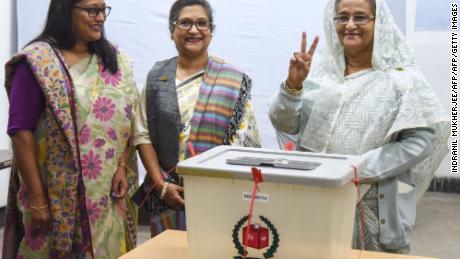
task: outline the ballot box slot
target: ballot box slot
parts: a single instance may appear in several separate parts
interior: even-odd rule
[[[313,160],[317,159],[324,160],[336,160],[341,161],[348,160],[348,157],[345,156],[314,153],[295,151],[291,151],[287,154],[286,152],[282,151],[266,150],[254,148],[247,148],[243,151],[236,148],[230,148],[223,150],[220,152],[216,152],[207,156],[198,159],[197,162],[201,164],[206,163],[219,157],[232,157],[237,156],[239,157],[244,156],[249,157],[253,155],[260,156],[270,157],[283,156],[288,156],[290,160],[299,161],[303,161],[307,158],[311,158]]]
[[[227,159],[226,162],[227,164],[240,165],[251,166],[270,167],[287,169],[308,170],[313,170],[322,164],[318,162],[306,161],[301,161],[289,159],[277,158],[272,158],[250,157],[238,157],[236,158]]]

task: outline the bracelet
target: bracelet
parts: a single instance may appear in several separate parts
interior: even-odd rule
[[[37,206],[33,206],[35,205],[30,204],[30,208],[37,210],[39,210],[44,209],[49,207],[49,206],[48,204]]]
[[[126,163],[122,162],[118,162],[118,167],[124,167],[127,171],[128,169],[128,165]]]
[[[160,199],[163,200],[165,195],[166,195],[167,191],[167,188],[169,184],[169,182],[165,182],[161,191],[160,195]]]
[[[288,85],[287,81],[288,80],[284,81],[283,88],[290,94],[296,96],[300,96],[302,92],[303,88],[303,86],[299,89],[292,88]]]

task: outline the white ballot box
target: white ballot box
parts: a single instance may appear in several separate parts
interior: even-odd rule
[[[270,258],[293,259],[299,258],[318,259],[346,259],[350,258],[357,191],[352,181],[355,177],[354,166],[358,170],[363,166],[364,158],[357,156],[351,156],[237,147],[227,146],[219,146],[199,155],[181,162],[177,165],[177,172],[184,177],[187,228],[190,258],[194,259],[243,258],[245,243],[247,247],[247,258]],[[256,193],[251,226],[247,227],[250,204],[254,183],[251,171],[252,164],[258,164],[257,168],[261,169],[264,179]]]

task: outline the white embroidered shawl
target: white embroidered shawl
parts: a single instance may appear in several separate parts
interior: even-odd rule
[[[304,85],[307,91],[304,97],[312,110],[299,143],[301,147],[316,152],[351,154],[362,154],[392,141],[401,130],[420,127],[430,127],[435,129],[437,138],[431,155],[410,171],[421,194],[425,191],[447,150],[447,144],[449,121],[437,97],[421,72],[416,65],[413,53],[396,24],[384,0],[376,0],[376,14],[372,62],[373,68],[344,77],[345,66],[344,51],[338,39],[333,18],[335,14],[335,0],[330,0],[326,8],[324,21],[327,44],[327,48],[315,54],[309,77]]]

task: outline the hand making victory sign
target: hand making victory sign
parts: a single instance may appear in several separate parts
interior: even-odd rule
[[[307,47],[307,37],[306,32],[302,32],[302,35],[300,52],[294,52],[294,53],[290,60],[289,73],[286,82],[289,87],[298,90],[302,88],[303,81],[305,80],[309,73],[312,59],[316,48],[319,41],[319,37],[317,36],[315,37],[311,46],[308,52],[306,51]]]

